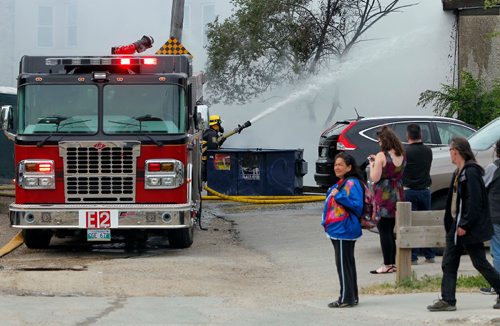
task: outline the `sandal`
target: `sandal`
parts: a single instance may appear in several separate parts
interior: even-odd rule
[[[343,308],[352,307],[356,304],[342,303],[338,300],[330,303],[328,305],[329,308]]]
[[[394,265],[383,265],[378,268],[378,269],[370,271],[371,274],[383,274],[392,273],[396,272],[396,266]]]

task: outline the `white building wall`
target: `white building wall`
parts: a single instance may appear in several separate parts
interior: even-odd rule
[[[16,82],[15,80],[14,73],[17,72],[17,66],[15,63],[13,55],[14,51],[13,44],[14,46],[14,0],[0,0],[0,33],[1,37],[0,46],[0,86],[14,86]]]
[[[144,35],[151,35],[156,43],[146,53],[152,54],[169,38],[172,1],[154,0],[131,1],[127,0],[34,0],[26,1],[0,0],[0,32],[10,37],[3,37],[0,41],[0,77],[4,84],[9,81],[8,85],[13,86],[18,72],[18,62],[23,55],[110,55],[111,47],[131,43],[139,39]],[[186,48],[194,55],[194,70],[204,70],[206,56],[203,41],[204,21],[215,19],[216,14],[227,18],[231,10],[230,0],[185,0],[185,11],[185,26],[182,41]],[[45,13],[48,7],[51,11],[52,43],[40,42],[40,31],[48,28],[46,15],[40,15],[40,10]],[[76,40],[68,41],[68,34],[76,34]],[[12,54],[4,53],[10,48]],[[213,14],[207,17],[207,11]],[[8,69],[12,65],[16,69]],[[9,27],[9,17],[11,22]]]

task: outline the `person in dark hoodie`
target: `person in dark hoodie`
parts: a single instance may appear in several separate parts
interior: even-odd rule
[[[456,299],[455,295],[458,270],[461,256],[464,248],[470,257],[474,267],[479,271],[495,290],[497,297],[496,303],[492,308],[500,310],[500,275],[487,260],[483,241],[490,240],[493,234],[493,227],[489,212],[488,199],[483,179],[484,169],[477,164],[469,143],[464,137],[454,137],[451,142],[449,150],[452,163],[458,167],[453,175],[448,194],[444,219],[444,224],[446,232],[446,245],[442,263],[443,278],[441,284],[441,298],[426,308],[430,311],[456,311]]]

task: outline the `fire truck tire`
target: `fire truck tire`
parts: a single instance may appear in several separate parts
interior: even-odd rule
[[[52,237],[52,232],[49,230],[38,230],[29,229],[21,231],[24,238],[24,242],[27,247],[31,249],[43,249],[48,247]]]
[[[193,241],[193,237],[194,227],[178,229],[173,230],[169,230],[168,237],[169,243],[171,248],[181,249],[188,248],[192,245]]]

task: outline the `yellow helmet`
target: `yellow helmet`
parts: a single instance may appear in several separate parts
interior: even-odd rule
[[[209,118],[209,126],[217,125],[221,123],[223,121],[221,120],[219,115],[211,115]]]

